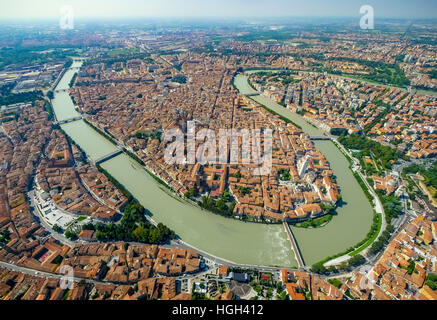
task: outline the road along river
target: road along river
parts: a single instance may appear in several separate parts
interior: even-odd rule
[[[323,153],[329,162],[337,178],[344,204],[337,209],[337,214],[328,224],[321,228],[309,229],[291,227],[296,239],[306,264],[310,265],[327,257],[344,251],[364,239],[371,227],[373,215],[373,210],[363,191],[350,170],[348,161],[332,142],[328,141],[314,141],[315,147]],[[300,116],[292,112],[263,95],[256,95],[257,93],[248,83],[248,76],[241,74],[236,76],[234,83],[238,90],[245,95],[251,94],[250,98],[265,106],[279,114],[289,119],[298,125],[307,133],[311,136],[323,136],[323,132],[310,124]]]
[[[139,165],[124,153],[100,164],[100,165],[122,184],[150,213],[152,219],[157,222],[162,222],[176,232],[184,242],[199,250],[235,263],[251,265],[289,267],[298,267],[285,230],[281,224],[273,225],[256,224],[223,217],[210,213],[195,206],[170,192],[156,181]],[[82,120],[61,124],[62,129],[84,150],[91,159],[95,160],[116,150],[116,146],[95,131]],[[55,96],[52,102],[58,122],[79,116],[72,101],[68,94],[69,82],[82,63],[76,60],[62,78],[55,90]]]
[[[268,225],[242,222],[234,219],[225,218],[208,212],[197,207],[176,196],[154,180],[143,168],[124,153],[100,164],[125,187],[149,212],[152,219],[157,222],[162,222],[176,232],[184,242],[199,250],[235,263],[252,265],[296,267],[297,263],[286,234],[282,225]],[[327,257],[343,251],[362,240],[370,229],[372,218],[372,209],[360,187],[348,167],[348,162],[331,141],[315,141],[316,148],[325,154],[337,178],[345,204],[337,210],[338,214],[326,226],[316,229],[302,229],[291,227],[295,236],[306,264],[310,265]],[[85,151],[90,158],[95,160],[116,150],[116,146],[95,131],[82,120],[61,124],[62,129]],[[55,96],[52,102],[58,122],[79,116],[72,101],[68,94],[69,82],[81,66],[81,62],[75,61],[72,66],[64,75],[55,90]],[[302,118],[263,96],[253,96],[252,98],[301,126],[304,131],[311,135],[322,135],[321,131],[310,125]],[[242,94],[257,93],[248,86],[246,75],[238,75],[235,80],[235,84]]]

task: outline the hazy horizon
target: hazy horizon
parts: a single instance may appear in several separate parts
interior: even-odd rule
[[[216,1],[188,0],[125,0],[121,1],[111,0],[96,0],[92,1],[86,0],[42,0],[38,1],[16,0],[12,2],[1,2],[0,7],[0,20],[38,19],[54,19],[60,17],[60,8],[65,5],[71,5],[74,10],[75,19],[102,19],[113,18],[120,19],[131,18],[135,19],[144,18],[186,18],[190,19],[213,18],[225,19],[230,18],[284,18],[288,17],[329,18],[341,17],[352,18],[360,16],[360,6],[365,5],[371,5],[374,9],[375,19],[381,18],[406,19],[437,19],[437,0],[417,0],[413,2],[405,0],[366,1],[356,0],[337,0],[333,1],[313,0],[227,0]]]

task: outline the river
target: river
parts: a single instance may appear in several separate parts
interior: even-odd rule
[[[132,193],[135,197],[149,212],[154,221],[163,223],[176,232],[184,242],[200,250],[232,262],[243,264],[269,266],[296,267],[297,263],[286,234],[282,225],[265,225],[239,221],[235,219],[225,218],[205,211],[168,192],[163,186],[158,183],[140,166],[127,155],[123,154],[102,163],[102,167],[106,170]],[[106,139],[95,131],[82,120],[61,125],[62,129],[94,160],[115,150],[114,146]],[[67,93],[59,90],[68,89],[70,80],[81,64],[75,60],[70,70],[66,72],[64,76],[56,88],[53,106],[57,119],[61,121],[78,115],[70,98]]]
[[[296,267],[297,263],[282,225],[269,225],[250,223],[222,217],[203,210],[191,204],[169,192],[152,178],[143,168],[126,155],[122,154],[101,164],[110,174],[126,187],[149,212],[152,219],[157,222],[162,222],[176,232],[184,242],[200,250],[235,263],[267,266]],[[345,204],[337,210],[338,214],[325,227],[314,229],[303,229],[291,227],[295,236],[306,264],[310,265],[329,256],[343,251],[365,238],[372,222],[372,209],[363,192],[348,168],[349,164],[339,150],[329,141],[315,141],[315,146],[325,155],[336,175]],[[66,133],[94,160],[115,150],[115,146],[94,130],[82,120],[60,125]],[[75,61],[70,70],[66,72],[56,88],[53,106],[57,119],[61,121],[78,115],[72,101],[67,92],[56,90],[68,89],[70,80],[81,66],[80,62]],[[303,130],[311,135],[322,135],[320,131],[307,123],[304,119],[263,96],[251,97],[301,126]],[[243,74],[236,77],[235,84],[243,94],[257,93],[247,85],[247,79]]]
[[[337,208],[337,215],[324,227],[313,229],[307,229],[291,227],[297,241],[306,264],[312,264],[327,257],[341,252],[363,240],[370,229],[372,222],[373,214],[373,210],[363,191],[350,170],[348,162],[344,156],[331,141],[314,141],[315,147],[324,154],[335,174],[338,182],[344,203],[341,207]],[[252,99],[266,106],[281,115],[288,118],[302,128],[302,130],[312,136],[322,136],[323,132],[310,124],[300,116],[292,112],[263,95],[251,96]],[[249,86],[247,80],[247,76],[240,74],[235,79],[234,85],[244,94],[253,94],[257,93],[254,89]]]

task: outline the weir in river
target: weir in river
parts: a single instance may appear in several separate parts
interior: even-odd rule
[[[123,153],[103,162],[101,166],[123,185],[146,209],[151,219],[157,222],[162,222],[170,228],[186,243],[200,250],[229,261],[241,264],[266,266],[297,267],[297,262],[291,249],[286,234],[281,224],[266,225],[244,222],[231,218],[227,218],[211,213],[189,203],[175,194],[171,193],[164,187],[157,182],[136,162]],[[106,155],[116,151],[116,146],[89,126],[82,120],[61,125],[62,129],[85,151],[89,158],[95,161]],[[55,94],[53,101],[53,108],[59,121],[71,118],[78,114],[68,93],[61,91]],[[74,74],[69,69],[59,83],[60,88],[66,88]],[[80,63],[73,62],[74,70],[78,70]]]
[[[191,204],[169,191],[157,182],[137,163],[123,153],[102,163],[101,166],[123,185],[147,209],[150,216],[154,221],[163,223],[176,232],[184,242],[207,253],[236,263],[252,265],[297,267],[298,263],[288,241],[286,232],[281,224],[268,225],[245,222],[216,215]],[[291,227],[304,261],[310,265],[329,256],[343,251],[362,240],[370,229],[372,218],[372,209],[360,187],[348,168],[348,162],[331,141],[317,141],[313,143],[327,158],[336,176],[343,198],[343,203],[337,210],[338,214],[323,228],[307,229]],[[61,125],[62,129],[84,150],[91,159],[96,160],[117,150],[116,146],[99,134],[83,121],[80,120]],[[322,132],[309,124],[302,118],[265,97],[259,95],[249,88],[245,75],[238,75],[235,80],[235,84],[241,93],[252,94],[251,98],[290,119],[311,136],[323,136]],[[68,93],[61,90],[55,94],[53,105],[56,116],[59,121],[79,116]],[[59,89],[68,89],[69,82],[82,63],[74,61],[72,69],[68,70],[58,84]]]

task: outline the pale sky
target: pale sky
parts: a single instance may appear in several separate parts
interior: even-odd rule
[[[375,19],[379,17],[400,18],[437,18],[437,0],[306,0],[0,0],[0,19],[33,18],[56,18],[60,16],[60,9],[62,5],[72,5],[74,10],[75,18],[106,18],[147,17],[266,17],[289,16],[326,17],[332,16],[337,17],[345,16],[350,17],[359,16],[360,6],[368,4],[374,6]]]

